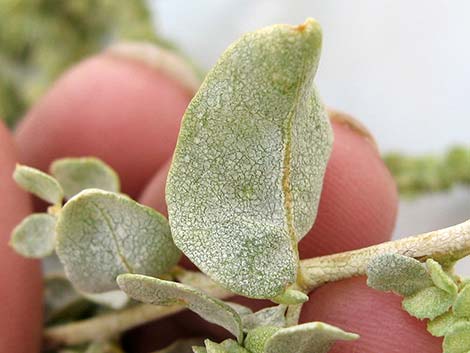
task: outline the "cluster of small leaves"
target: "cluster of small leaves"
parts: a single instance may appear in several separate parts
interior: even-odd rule
[[[72,1],[50,0],[0,0],[0,117],[4,117],[11,126],[56,77],[66,68],[82,58],[99,50],[108,43],[115,40],[143,40],[165,45],[156,35],[152,19],[145,1],[139,0],[118,2],[111,0],[88,0]],[[57,50],[58,44],[62,50]]]
[[[30,167],[17,165],[14,174],[15,181],[22,187],[45,201],[53,204],[46,213],[38,213],[26,217],[12,232],[11,245],[19,253],[26,257],[41,258],[50,255],[55,251],[63,264],[66,275],[83,298],[118,309],[127,303],[127,297],[117,289],[116,278],[121,273],[140,273],[152,275],[164,275],[179,261],[180,252],[173,243],[167,220],[155,210],[141,205],[126,196],[119,193],[119,179],[114,171],[106,164],[96,158],[65,158],[54,162],[51,166],[51,175]],[[64,195],[69,199],[62,208]]]
[[[217,324],[224,328],[235,336],[236,340],[228,339],[219,344],[208,340],[204,341],[206,347],[193,347],[194,353],[279,353],[326,353],[336,340],[350,340],[357,339],[357,335],[345,332],[335,327],[323,323],[315,322],[287,327],[285,318],[286,306],[282,305],[266,308],[254,313],[249,308],[233,303],[225,302],[209,296],[200,290],[183,284],[141,275],[129,274],[119,275],[117,281],[121,289],[132,298],[145,303],[160,305],[170,305],[179,304],[185,306],[209,322]]]
[[[401,194],[410,197],[425,193],[448,190],[456,184],[470,185],[470,147],[466,146],[456,146],[448,150],[446,154],[440,157],[432,156],[407,156],[397,153],[392,153],[386,154],[383,158],[394,178]]]
[[[383,254],[375,257],[369,265],[367,273],[368,277],[368,285],[376,289],[384,291],[391,291],[404,297],[402,304],[403,308],[411,315],[419,319],[428,319],[428,330],[433,336],[444,337],[443,346],[444,353],[470,353],[470,282],[462,279],[451,272],[450,266],[444,267],[433,259],[427,259],[424,264],[414,259],[399,254]]]

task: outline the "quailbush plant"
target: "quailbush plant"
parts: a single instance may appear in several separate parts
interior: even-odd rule
[[[333,136],[324,106],[313,83],[320,55],[322,37],[319,25],[310,19],[300,26],[277,25],[247,34],[229,47],[209,73],[186,111],[168,178],[166,192],[169,220],[151,208],[139,204],[120,192],[119,178],[109,166],[94,158],[67,158],[53,162],[49,174],[26,166],[18,165],[13,176],[20,186],[51,204],[47,212],[29,216],[13,230],[11,244],[23,256],[38,258],[57,253],[65,273],[46,277],[46,348],[64,352],[121,352],[115,336],[141,323],[167,316],[187,307],[208,321],[226,329],[234,336],[222,342],[185,340],[176,342],[159,353],[207,352],[215,353],[325,353],[337,340],[355,340],[359,336],[322,322],[299,323],[300,310],[309,292],[326,282],[367,274],[369,286],[379,290],[392,291],[403,296],[403,308],[418,319],[429,319],[428,329],[431,334],[444,337],[444,351],[448,353],[470,353],[470,284],[452,272],[453,264],[470,252],[470,222],[434,232],[349,252],[299,261],[298,243],[314,224],[325,170],[331,151]],[[253,313],[249,308],[223,300],[236,293],[251,298],[268,299],[277,304]],[[177,266],[183,252],[203,273],[189,271]]]

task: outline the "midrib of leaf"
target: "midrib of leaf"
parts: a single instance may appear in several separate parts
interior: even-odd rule
[[[105,211],[101,209],[101,207],[95,203],[92,204],[98,209],[98,210],[102,216],[106,224],[110,230],[111,235],[116,248],[117,254],[126,269],[129,273],[134,273],[133,267],[129,264],[127,260],[123,254],[119,243],[116,235],[112,226],[112,223]]]
[[[283,162],[282,179],[283,201],[287,226],[287,229],[296,258],[299,259],[299,255],[297,243],[298,239],[294,226],[293,211],[293,198],[291,184],[291,172],[292,150],[292,129],[293,121],[296,115],[300,95],[303,85],[303,80],[301,79],[297,85],[295,99],[292,108],[289,112],[284,133],[286,142],[284,150]],[[305,73],[305,57],[302,63],[302,73]]]

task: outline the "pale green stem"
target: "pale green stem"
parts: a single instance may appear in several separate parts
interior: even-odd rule
[[[457,259],[470,253],[470,220],[448,228],[389,242],[384,243],[357,250],[309,259],[301,261],[301,266],[303,281],[302,285],[307,293],[322,284],[348,278],[355,276],[365,275],[367,267],[371,259],[377,255],[388,253],[395,253],[419,259],[431,257],[434,258],[453,258]]]
[[[444,229],[395,241],[385,243],[358,250],[304,260],[300,261],[303,278],[302,288],[305,292],[309,292],[322,284],[365,274],[367,266],[371,259],[378,254],[391,253],[396,253],[420,259],[431,257],[436,258],[458,258],[470,253],[470,221]],[[147,322],[163,318],[179,312],[185,308],[181,306],[175,306],[165,307],[145,304],[141,304],[130,308],[81,321],[45,329],[44,336],[47,346],[53,346],[70,345],[109,338]],[[234,295],[215,286],[213,282],[201,274],[182,276],[183,281],[189,284],[197,286],[210,295],[222,299]],[[295,321],[300,313],[300,306],[291,306],[289,315],[291,323]]]

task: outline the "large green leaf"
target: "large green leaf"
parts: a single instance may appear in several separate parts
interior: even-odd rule
[[[95,188],[107,191],[116,192],[120,192],[120,184],[119,177],[113,169],[102,161],[96,158],[90,157],[84,157],[82,158],[66,158],[55,160],[50,167],[51,174],[56,178],[62,187],[66,198],[70,198],[86,188]]]
[[[172,240],[167,220],[160,214],[152,209],[139,204],[127,197],[114,193],[93,189],[88,189],[75,196],[65,205],[60,214],[56,227],[57,237],[57,245],[56,250],[69,278],[79,290],[89,293],[97,293],[110,291],[117,288],[116,277],[123,273],[139,273],[157,276],[165,273],[178,262],[180,255]]]
[[[296,280],[298,261],[297,243],[310,229],[315,219],[325,169],[330,153],[333,138],[327,115],[313,84],[321,50],[321,29],[315,21],[309,20],[301,26],[277,25],[247,34],[230,46],[210,72],[185,113],[168,181],[166,194],[171,227],[176,244],[201,270],[232,291],[254,298],[272,298],[282,293],[287,286]]]
[[[141,275],[125,274],[118,277],[117,281],[121,289],[132,298],[145,303],[160,305],[184,304],[192,311],[196,313],[207,321],[217,324],[223,327],[233,334],[237,338],[239,342],[243,342],[243,330],[240,316],[233,308],[222,301],[218,299],[211,297],[199,290],[180,283],[162,280],[155,278]]]

